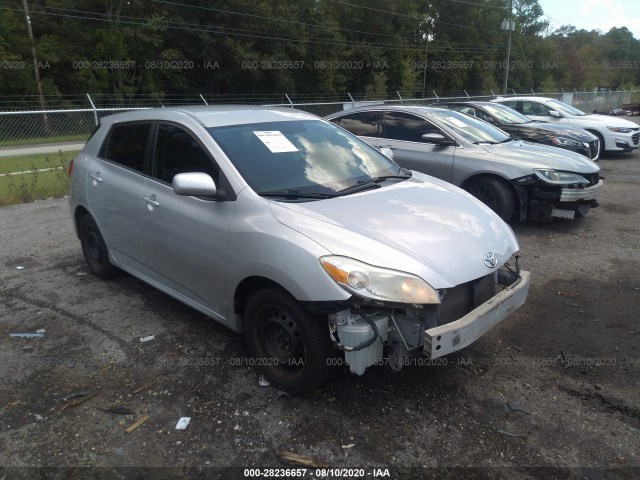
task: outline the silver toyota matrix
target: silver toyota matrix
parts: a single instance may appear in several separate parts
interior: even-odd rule
[[[70,208],[86,262],[94,275],[106,279],[123,270],[240,333],[244,333],[250,354],[273,385],[296,395],[322,386],[342,362],[358,375],[383,359],[396,371],[418,354],[434,359],[466,347],[524,303],[530,275],[518,266],[518,243],[510,227],[480,201],[451,184],[398,166],[389,157],[343,129],[307,113],[289,109],[235,107],[144,109],[105,117],[71,166],[72,186]]]

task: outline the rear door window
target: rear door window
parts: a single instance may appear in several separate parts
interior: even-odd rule
[[[379,128],[381,116],[381,112],[377,111],[372,112],[362,112],[350,114],[331,120],[334,123],[338,124],[339,126],[352,133],[359,136],[372,137],[377,137],[379,133]]]
[[[145,161],[147,148],[152,124],[149,122],[139,122],[128,124],[122,124],[114,126],[102,146],[99,156],[104,159],[117,163],[127,168],[140,172],[145,172]]]

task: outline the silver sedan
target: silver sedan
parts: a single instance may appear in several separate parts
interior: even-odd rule
[[[412,106],[371,106],[336,113],[325,118],[363,139],[372,146],[390,149],[396,162],[401,166],[428,174],[463,188],[481,200],[507,221],[515,217],[521,221],[528,220],[551,221],[553,217],[573,218],[585,215],[597,202],[603,183],[599,176],[600,169],[594,162],[579,154],[554,147],[512,139],[508,134],[486,122],[455,111],[439,108]]]

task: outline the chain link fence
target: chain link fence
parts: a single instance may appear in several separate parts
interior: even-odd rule
[[[201,95],[179,96],[158,100],[150,97],[138,99],[125,106],[106,96],[87,97],[90,108],[78,108],[51,110],[24,110],[0,111],[0,206],[5,205],[67,195],[69,191],[69,179],[67,172],[70,160],[78,153],[102,116],[133,109],[193,105],[267,105],[299,109],[322,117],[338,111],[368,104],[405,104],[424,105],[445,100],[489,100],[497,97],[494,93],[469,95],[465,91],[464,95],[452,94],[422,98],[404,99],[398,92],[394,98],[366,99],[349,95],[337,96],[329,101],[313,96],[297,96],[292,98],[287,95],[236,97],[232,96],[208,98]],[[640,91],[592,92],[567,92],[537,93],[534,94],[560,99],[586,112],[596,111],[605,113],[615,107],[640,101]],[[10,108],[4,103],[3,108]]]

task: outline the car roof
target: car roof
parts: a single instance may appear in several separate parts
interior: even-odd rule
[[[489,101],[482,101],[468,100],[466,101],[449,101],[439,102],[431,105],[432,107],[436,107],[439,105],[457,105],[455,104],[462,105],[472,105],[487,106],[491,106],[495,105],[495,104]]]
[[[115,123],[133,121],[156,120],[164,120],[169,121],[178,119],[185,116],[189,117],[197,121],[206,128],[211,127],[257,123],[304,120],[319,120],[319,117],[296,109],[279,107],[235,105],[227,106],[191,106],[155,108],[132,110],[103,117],[102,120]]]
[[[446,108],[428,105],[427,106],[405,105],[373,105],[369,106],[365,106],[341,111],[327,116],[329,118],[340,116],[347,114],[361,112],[381,110],[386,111],[393,110],[407,112],[421,114],[440,111],[448,113],[452,111]]]
[[[542,101],[557,100],[552,98],[547,97],[535,96],[514,96],[512,97],[502,97],[495,99],[496,101],[503,100],[518,100],[516,101],[533,100]]]

